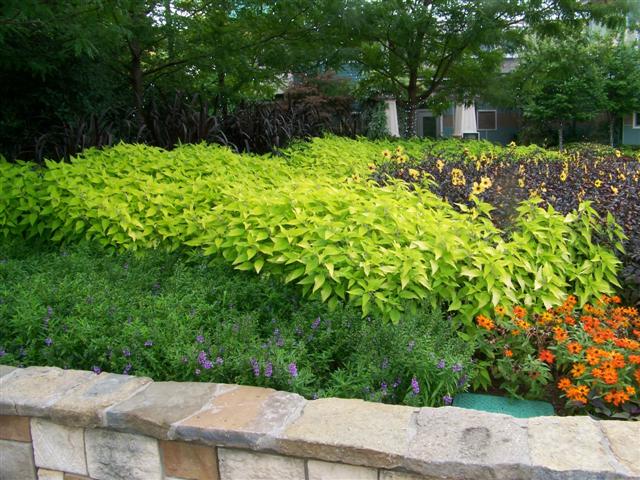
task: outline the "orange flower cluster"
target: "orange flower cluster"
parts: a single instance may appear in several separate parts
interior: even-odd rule
[[[549,322],[558,325],[552,328],[555,345],[548,348],[557,352],[557,363],[559,368],[566,364],[570,365],[570,375],[582,386],[595,393],[611,405],[618,407],[628,401],[637,400],[635,387],[628,383],[635,381],[640,386],[640,318],[635,308],[618,306],[621,302],[620,297],[609,297],[603,295],[595,305],[585,305],[578,316],[574,315],[576,299],[567,300],[562,306],[551,311],[555,318]],[[568,378],[563,378],[558,384],[558,388],[564,391],[567,399],[584,403],[585,396],[573,386]]]
[[[576,296],[569,296],[562,305],[531,316],[523,306],[516,306],[510,311],[500,306],[495,308],[496,317],[492,319],[480,314],[475,320],[479,327],[491,332],[487,339],[487,348],[493,348],[495,352],[502,352],[502,358],[511,362],[516,370],[537,352],[537,358],[543,365],[536,378],[546,378],[540,374],[546,368],[549,376],[556,372],[566,375],[558,381],[557,386],[568,400],[582,404],[587,408],[594,408],[588,403],[592,399],[602,399],[612,407],[619,407],[627,402],[635,402],[640,406],[640,397],[637,392],[640,388],[640,316],[636,308],[620,306],[620,297],[603,296],[593,305],[587,304],[580,309]]]
[[[606,394],[604,398],[606,402],[614,405],[615,406],[619,406],[624,403],[631,399],[631,395],[635,395],[636,391],[634,387],[627,386],[624,390],[613,390]]]
[[[588,396],[590,392],[589,386],[581,385],[573,385],[569,379],[564,378],[559,381],[557,385],[559,389],[564,391],[567,398],[570,400],[584,404],[588,403]]]
[[[490,331],[494,329],[495,325],[493,321],[487,317],[483,315],[478,315],[476,318],[476,322],[478,326],[482,328]]]

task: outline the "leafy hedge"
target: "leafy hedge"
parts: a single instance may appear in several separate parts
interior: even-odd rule
[[[576,291],[585,301],[592,295],[611,292],[619,262],[609,250],[593,241],[599,229],[596,214],[587,204],[567,215],[526,203],[519,207],[513,230],[508,235],[494,227],[486,215],[489,207],[485,204],[460,212],[423,187],[410,192],[403,183],[393,183],[381,188],[363,181],[371,163],[388,143],[347,140],[331,137],[293,146],[278,156],[237,155],[224,148],[199,145],[182,146],[170,152],[138,145],[123,145],[101,151],[93,150],[67,164],[48,163],[46,169],[34,170],[30,165],[1,163],[0,230],[5,235],[41,236],[62,242],[93,240],[113,249],[167,248],[221,256],[241,270],[265,271],[285,281],[302,284],[304,293],[315,295],[333,307],[345,299],[360,307],[364,315],[374,308],[395,322],[418,307],[424,298],[445,302],[449,309],[470,324],[475,315],[499,304],[560,305],[567,290]],[[417,156],[437,143],[405,142],[405,150]]]
[[[459,155],[440,156],[432,149],[426,156],[401,158],[397,155],[380,163],[373,174],[374,179],[383,184],[390,178],[403,180],[411,185],[423,185],[425,177],[434,181],[428,184],[431,190],[454,205],[461,204],[472,207],[478,199],[493,205],[492,220],[498,227],[508,230],[518,215],[517,207],[521,202],[533,197],[541,198],[543,207],[549,205],[565,215],[578,208],[581,202],[589,201],[602,218],[612,217],[622,228],[628,238],[625,244],[626,253],[620,255],[625,265],[622,277],[626,291],[626,300],[631,303],[640,302],[640,158],[636,159],[610,147],[590,144],[573,144],[559,157],[557,152],[549,152],[541,157],[535,155],[522,159],[523,150],[534,147],[520,147],[500,148],[476,155],[477,142],[458,142],[444,142],[462,148],[471,147]]]

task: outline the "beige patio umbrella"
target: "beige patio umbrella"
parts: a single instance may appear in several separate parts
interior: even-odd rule
[[[469,106],[463,104],[459,104],[455,106],[454,119],[454,131],[453,136],[459,138],[478,137],[477,122],[475,105],[473,104]]]
[[[392,98],[385,99],[385,103],[386,125],[389,135],[395,137],[399,137],[399,128],[397,111],[396,100]]]

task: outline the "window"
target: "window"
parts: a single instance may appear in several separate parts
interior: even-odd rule
[[[634,112],[633,121],[633,128],[640,128],[640,112]]]
[[[497,130],[497,110],[478,110],[477,114],[478,116],[478,130]]]

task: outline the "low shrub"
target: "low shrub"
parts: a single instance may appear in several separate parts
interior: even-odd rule
[[[521,306],[508,310],[498,305],[492,318],[480,314],[476,319],[479,335],[479,351],[485,357],[478,364],[482,372],[477,378],[477,384],[487,386],[490,378],[498,380],[501,387],[513,395],[540,398],[544,396],[549,385],[555,385],[561,397],[565,399],[567,411],[586,411],[592,414],[615,418],[640,418],[640,320],[637,308],[620,306],[620,298],[604,296],[594,305],[588,304],[579,309],[576,296],[569,296],[562,306],[534,315]]]
[[[474,346],[462,341],[440,311],[423,306],[416,315],[397,327],[376,317],[363,318],[354,307],[341,307],[332,312],[319,302],[303,300],[296,288],[282,285],[268,276],[236,271],[219,262],[212,264],[197,256],[187,260],[178,255],[153,252],[105,256],[103,250],[87,246],[73,246],[57,249],[45,245],[8,243],[0,243],[0,363],[24,366],[43,365],[149,376],[157,380],[222,382],[264,386],[296,392],[309,397],[336,396],[415,405],[441,405],[466,387],[475,370],[471,360]]]
[[[403,158],[388,152],[380,164],[374,167],[371,178],[384,185],[391,179],[400,179],[412,185],[426,184],[432,191],[452,204],[473,207],[478,199],[493,206],[491,214],[492,220],[499,228],[510,231],[518,221],[518,205],[530,198],[541,198],[543,207],[549,206],[566,215],[578,208],[582,202],[589,202],[603,219],[615,220],[622,228],[627,237],[624,253],[617,242],[610,243],[606,238],[604,243],[617,248],[625,266],[620,277],[627,303],[637,303],[640,299],[640,246],[638,242],[640,223],[640,162],[610,147],[579,144],[571,146],[559,158],[551,157],[539,161],[536,156],[518,159],[518,153],[523,147],[506,148],[497,152],[477,155],[470,150],[464,151],[460,157],[442,157],[432,153],[423,158],[410,156]],[[476,142],[457,142],[460,147]],[[557,152],[543,151],[558,156]]]
[[[425,188],[411,192],[400,182],[380,188],[363,180],[370,158],[384,143],[329,138],[294,147],[280,157],[241,156],[221,147],[186,146],[167,152],[152,147],[123,145],[102,151],[91,151],[69,164],[48,164],[48,168],[36,173],[25,165],[3,165],[1,169],[16,172],[0,196],[0,228],[5,235],[39,236],[62,242],[94,241],[107,247],[133,250],[159,248],[221,256],[238,269],[265,272],[286,282],[297,281],[306,293],[328,302],[331,308],[346,300],[360,307],[364,316],[373,311],[397,323],[402,316],[412,315],[425,299],[443,303],[469,325],[475,314],[490,311],[497,303],[556,306],[569,288],[587,298],[597,292],[612,293],[618,261],[608,249],[593,242],[600,229],[594,211],[584,204],[574,213],[565,215],[527,203],[518,209],[518,218],[508,236],[493,226],[486,216],[489,207],[484,203],[460,213]],[[424,146],[417,141],[406,143],[407,151],[419,152]],[[33,190],[32,200],[22,200],[27,189]]]

